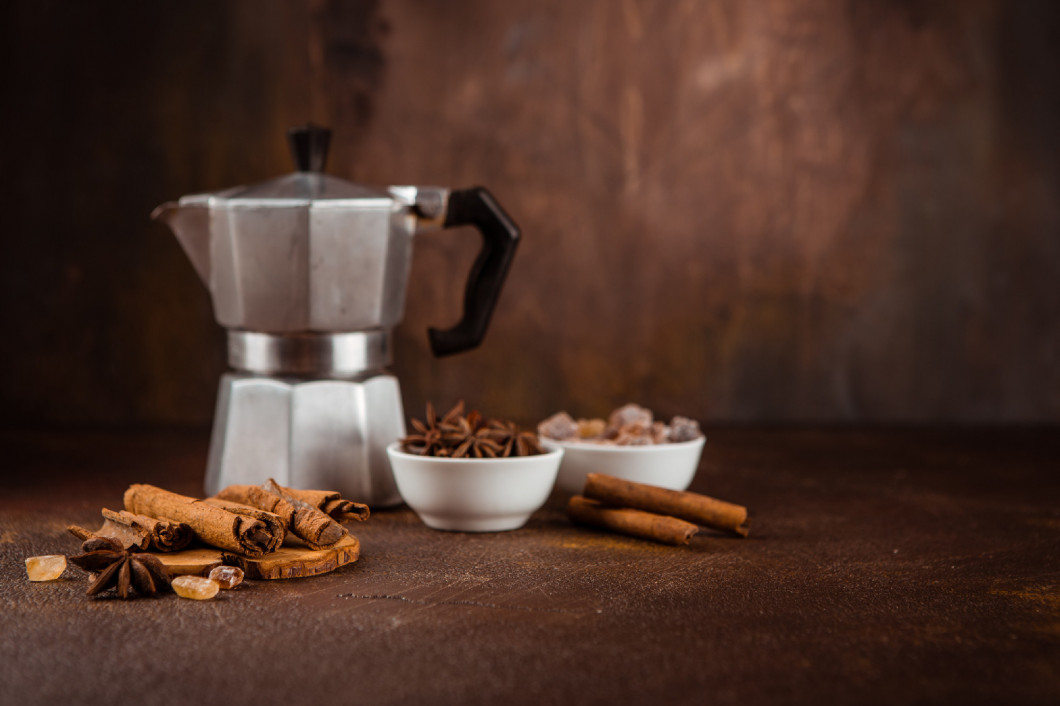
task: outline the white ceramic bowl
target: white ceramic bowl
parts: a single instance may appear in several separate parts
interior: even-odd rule
[[[557,487],[566,493],[579,494],[583,491],[587,474],[593,472],[602,473],[626,480],[682,491],[688,488],[696,472],[706,437],[702,437],[685,442],[635,446],[624,446],[576,441],[557,441],[549,439],[541,439],[550,448],[562,448],[564,452],[558,475]]]
[[[435,529],[478,532],[506,531],[519,528],[527,521],[531,514],[544,504],[554,486],[563,450],[554,448],[541,455],[492,459],[457,459],[420,456],[401,451],[399,441],[388,446],[387,451],[399,493],[426,525]]]

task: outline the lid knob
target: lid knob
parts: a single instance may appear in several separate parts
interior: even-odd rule
[[[308,123],[304,125],[288,129],[287,136],[291,151],[297,170],[301,172],[320,172],[324,170],[331,133],[330,129],[319,127]]]

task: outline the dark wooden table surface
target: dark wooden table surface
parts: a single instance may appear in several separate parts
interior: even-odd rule
[[[130,482],[150,482],[195,495],[199,490],[208,439],[201,433],[4,433],[0,504],[0,703],[306,703],[305,694],[342,703],[668,703],[756,704],[793,703],[992,703],[1055,704],[1060,702],[1060,437],[1055,430],[845,431],[714,429],[693,489],[750,506],[753,534],[746,540],[702,533],[688,548],[671,548],[570,526],[557,495],[519,531],[494,534],[443,533],[428,529],[406,508],[380,512],[355,530],[364,547],[361,560],[332,574],[310,579],[251,583],[211,601],[88,599],[84,579],[73,566],[58,583],[28,583],[22,560],[33,554],[74,553],[78,544],[63,531],[68,522],[92,525],[101,506],[116,507]]]

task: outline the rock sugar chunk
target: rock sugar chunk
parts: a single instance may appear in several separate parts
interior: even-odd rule
[[[195,576],[185,575],[173,579],[171,585],[178,596],[185,598],[196,600],[208,600],[213,598],[218,593],[220,586],[218,582],[209,578]]]
[[[231,566],[217,566],[210,571],[208,578],[216,582],[221,589],[228,590],[232,589],[239,585],[244,579],[244,572],[239,567]]]
[[[607,426],[605,421],[601,419],[579,419],[577,423],[577,433],[579,438],[586,440],[593,440],[603,438]]]
[[[538,434],[543,437],[560,441],[574,438],[579,435],[579,425],[567,412],[560,412],[542,421],[538,426]]]
[[[650,428],[654,420],[652,411],[633,403],[629,403],[614,410],[609,417],[608,422],[608,426],[613,429],[618,430],[631,425],[641,425],[646,428]]]
[[[29,580],[35,582],[50,581],[58,579],[66,569],[67,561],[65,555],[45,555],[25,558],[26,569]]]
[[[656,420],[651,427],[651,432],[653,443],[658,444],[668,443],[671,439],[671,428],[664,423]]]
[[[615,443],[624,446],[634,446],[653,445],[654,441],[652,425],[646,425],[642,423],[632,423],[619,428]]]
[[[670,423],[670,431],[669,440],[674,443],[689,441],[702,437],[702,433],[697,421],[685,417],[675,416]]]

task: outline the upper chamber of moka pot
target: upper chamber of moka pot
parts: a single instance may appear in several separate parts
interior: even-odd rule
[[[330,131],[309,127],[290,131],[289,136],[298,171],[262,183],[215,192],[189,195],[159,207],[153,215],[169,224],[211,294],[216,320],[227,328],[282,334],[298,332],[343,332],[394,327],[403,316],[415,218],[409,217],[410,203],[396,187],[394,194],[322,174]]]

